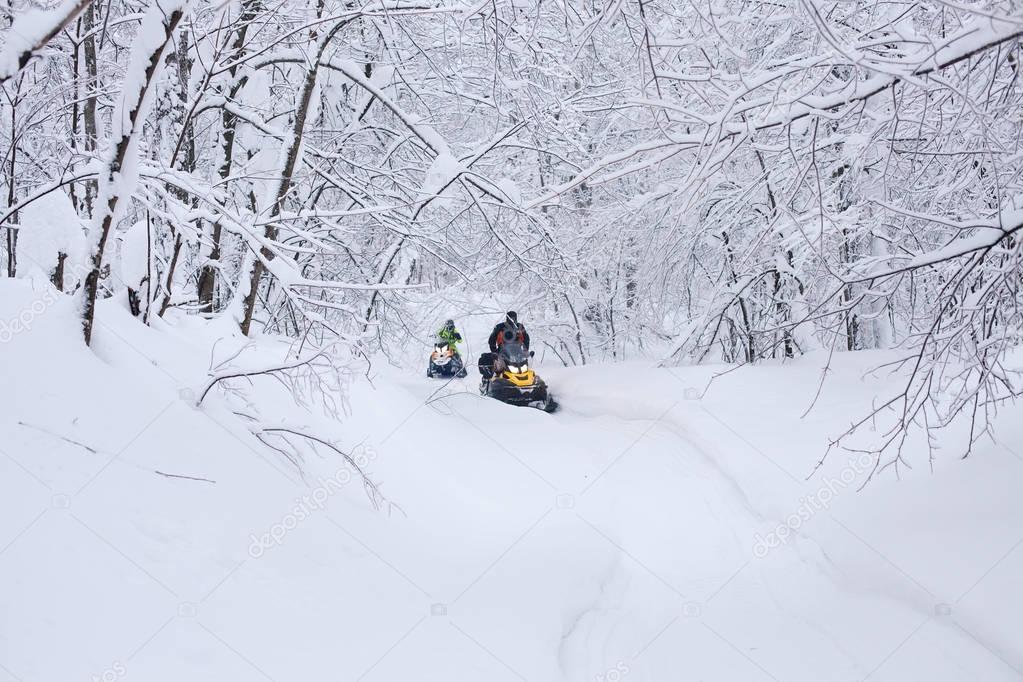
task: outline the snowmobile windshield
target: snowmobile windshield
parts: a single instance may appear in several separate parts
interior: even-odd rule
[[[501,354],[509,365],[519,366],[528,364],[529,354],[524,345],[519,342],[506,342],[502,347]]]

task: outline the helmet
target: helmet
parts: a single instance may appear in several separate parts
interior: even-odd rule
[[[506,314],[506,319],[511,322],[513,323],[517,323],[517,313],[514,311],[508,311]]]
[[[445,323],[445,328],[450,328],[448,329],[454,328],[455,324],[453,320],[452,319],[448,319]]]

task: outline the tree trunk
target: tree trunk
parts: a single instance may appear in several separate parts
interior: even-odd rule
[[[164,15],[162,21],[163,34],[160,42],[149,52],[143,81],[136,93],[125,93],[122,113],[124,117],[119,137],[112,146],[110,158],[106,165],[102,176],[105,205],[101,202],[101,212],[94,220],[90,261],[91,267],[85,279],[83,289],[82,320],[84,340],[88,346],[91,342],[95,313],[95,309],[106,244],[111,232],[120,201],[130,194],[131,188],[125,186],[119,176],[129,158],[133,140],[141,133],[146,111],[146,95],[153,85],[162,63],[162,55],[184,13],[184,8],[180,6],[168,15]],[[158,7],[152,7],[149,12],[160,11]],[[148,16],[142,20],[145,27]]]
[[[87,95],[84,102],[83,111],[83,126],[85,134],[84,147],[87,152],[93,152],[97,149],[98,135],[97,112],[97,90],[98,68],[96,42],[92,29],[95,23],[95,15],[94,6],[90,3],[86,8],[83,14],[83,22],[86,35],[83,44],[86,71],[85,88]],[[86,213],[91,219],[95,198],[98,193],[98,181],[88,179],[85,183],[84,205]]]
[[[264,236],[269,242],[276,240],[278,233],[277,226],[273,222],[280,214],[289,191],[300,156],[306,119],[308,115],[320,65],[324,52],[332,37],[348,23],[347,19],[337,24],[321,40],[314,60],[308,68],[296,111],[290,145],[287,150],[278,188],[271,206],[268,224],[265,229]],[[249,334],[260,282],[265,270],[264,260],[271,261],[275,254],[265,246],[260,249],[261,258],[255,258],[250,277],[249,290],[244,300],[244,312],[239,326],[245,336]]]
[[[8,206],[14,206],[16,195],[16,167],[17,149],[16,114],[19,101],[18,94],[11,99],[10,134],[10,153],[8,173]],[[7,227],[6,242],[8,254],[7,275],[12,278],[16,276],[17,266],[17,253],[18,225],[19,221],[18,212],[14,212],[10,219],[11,226]]]
[[[65,262],[67,258],[67,254],[62,252],[58,252],[57,262],[51,274],[51,281],[55,288],[62,292],[64,291],[64,276]]]
[[[212,223],[210,237],[210,251],[201,268],[198,280],[198,288],[199,311],[204,312],[214,312],[216,308],[215,297],[217,278],[222,257],[222,224],[219,218]],[[226,57],[235,64],[229,69],[230,81],[227,99],[231,101],[235,100],[245,85],[247,78],[238,78],[238,68],[237,61],[244,55],[248,26],[255,17],[258,4],[255,0],[244,0],[241,13],[238,21],[239,25],[230,52]],[[232,173],[237,123],[237,116],[226,108],[221,110],[221,149],[222,161],[218,171],[221,179],[226,180]],[[226,207],[226,200],[222,205]]]
[[[184,127],[182,131],[182,144],[179,148],[184,152],[180,170],[190,173],[196,169],[196,156],[194,126],[192,119],[188,116],[187,107],[189,96],[188,86],[191,73],[191,61],[188,54],[188,33],[184,30],[179,37],[177,53],[174,57],[178,73],[178,101]],[[164,288],[164,296],[157,314],[162,318],[171,305],[174,279],[183,243],[183,235],[171,225],[175,235],[172,257],[167,270]],[[182,203],[190,202],[194,210],[198,204],[197,200],[180,188],[170,188]],[[172,159],[173,166],[176,159]]]

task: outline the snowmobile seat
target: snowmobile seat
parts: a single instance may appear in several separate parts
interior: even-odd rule
[[[493,374],[493,368],[496,357],[496,353],[485,352],[480,355],[478,362],[478,370],[485,381],[491,378]]]

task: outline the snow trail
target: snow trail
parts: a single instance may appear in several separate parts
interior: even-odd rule
[[[0,365],[0,381],[34,389],[3,394],[0,457],[0,584],[14,587],[0,591],[0,680],[86,679],[123,669],[125,679],[166,680],[481,680],[545,682],[713,680],[1018,680],[1023,657],[1016,638],[1023,598],[1021,561],[1023,462],[999,445],[964,463],[897,483],[880,480],[856,494],[864,472],[837,458],[808,480],[825,435],[879,391],[878,381],[860,380],[868,358],[850,358],[835,367],[835,385],[808,419],[798,419],[819,369],[813,361],[735,371],[703,391],[714,368],[655,369],[639,364],[563,369],[537,363],[564,406],[554,416],[478,397],[475,373],[445,385],[408,368],[375,364],[372,382],[356,378],[350,388],[351,414],[330,426],[358,453],[393,507],[375,510],[345,463],[323,457],[301,461],[303,472],[259,444],[216,393],[197,409],[195,391],[207,382],[213,340],[222,358],[235,342],[221,323],[182,319],[150,329],[136,323],[116,298],[101,303],[93,356],[78,339],[72,302],[44,297],[46,282],[5,282],[0,321],[37,309],[5,348],[22,361]],[[276,400],[271,383],[251,387],[263,411],[292,419],[294,408]],[[272,343],[244,360],[254,365],[279,361]],[[1018,436],[1020,426],[1006,415],[1006,439]],[[805,501],[827,499],[814,510]]]

